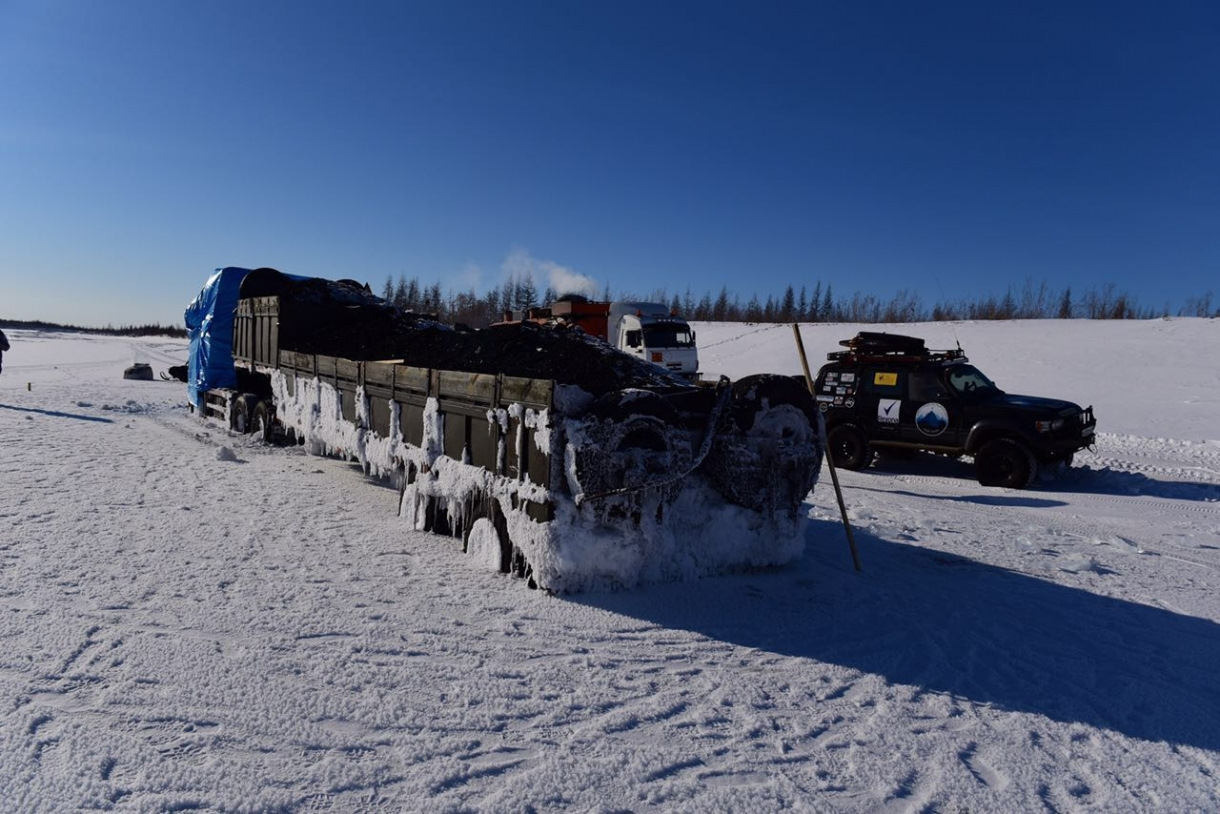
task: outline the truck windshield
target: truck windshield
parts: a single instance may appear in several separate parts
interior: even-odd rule
[[[949,370],[946,378],[949,385],[955,392],[963,396],[975,396],[1001,393],[999,389],[988,377],[971,364],[953,365]]]
[[[645,344],[650,348],[675,348],[692,347],[693,343],[689,327],[682,325],[661,324],[663,325],[643,325]]]

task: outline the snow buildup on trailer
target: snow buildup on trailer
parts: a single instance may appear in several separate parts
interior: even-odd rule
[[[341,393],[330,384],[314,379],[296,378],[292,387],[283,373],[277,370],[272,373],[271,382],[279,419],[284,426],[293,428],[312,454],[333,456],[360,461],[367,471],[364,437],[366,433],[361,427],[343,418]]]
[[[365,432],[363,439],[363,455],[361,462],[367,474],[377,477],[393,479],[395,486],[401,486],[397,479],[402,476],[403,462],[402,450],[406,448],[402,441],[400,418],[402,413],[400,404],[391,400],[389,404],[390,412],[390,436],[385,438],[373,432]],[[368,400],[362,386],[358,391],[359,413],[364,417],[367,410]]]
[[[524,454],[527,429],[534,432],[534,442],[561,471],[554,472],[547,482],[569,494],[557,495],[530,480],[503,476],[443,455],[444,418],[435,399],[428,399],[424,411],[424,436],[421,448],[406,444],[399,429],[399,405],[391,401],[390,438],[383,438],[343,418],[341,395],[330,383],[297,377],[294,387],[278,370],[271,377],[280,419],[304,441],[310,451],[358,461],[368,475],[399,478],[408,467],[415,474],[411,483],[403,483],[399,515],[414,530],[429,526],[429,512],[441,512],[452,528],[468,529],[465,561],[475,568],[499,569],[502,553],[500,536],[485,512],[490,500],[499,506],[511,542],[525,558],[539,587],[559,592],[623,589],[654,582],[690,580],[739,568],[782,565],[798,560],[803,548],[804,513],[758,513],[727,502],[700,473],[687,475],[680,490],[654,489],[577,504],[572,496],[583,493],[572,453],[589,441],[589,426],[603,422],[564,415],[562,410],[537,410],[518,403],[494,411],[493,419],[504,430],[517,418],[517,451]],[[558,388],[557,404],[587,404],[590,398],[578,388]],[[542,523],[525,512],[526,502],[554,506],[554,518]],[[652,460],[662,472],[682,471],[675,460]],[[357,418],[367,418],[368,396],[359,392]],[[689,450],[678,450],[678,457],[688,462]]]
[[[439,409],[439,401],[434,397],[427,397],[423,413],[423,446],[425,457],[422,463],[426,465],[431,465],[443,455],[444,435],[444,418]]]
[[[501,555],[501,549],[498,535],[492,522],[486,518],[478,518],[472,525],[467,542],[467,558],[469,563],[477,568],[493,571],[499,571]]]
[[[541,451],[548,454],[551,452],[551,435],[549,410],[545,409],[539,410],[532,408],[526,408],[522,420],[523,426],[534,431],[534,438],[535,446]]]
[[[507,453],[507,446],[506,441],[508,429],[508,411],[504,408],[494,408],[488,410],[486,414],[488,423],[488,433],[493,432],[493,427],[498,426],[500,431],[497,439],[496,456],[496,469],[500,472],[506,471]]]

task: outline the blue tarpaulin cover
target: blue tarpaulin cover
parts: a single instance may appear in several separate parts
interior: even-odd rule
[[[237,382],[232,351],[233,322],[241,283],[250,270],[236,267],[226,267],[215,271],[185,311],[185,323],[189,337],[188,390],[190,400],[197,410],[203,411],[203,393],[212,388],[236,388]]]

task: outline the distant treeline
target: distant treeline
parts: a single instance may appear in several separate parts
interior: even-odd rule
[[[780,298],[751,296],[746,302],[723,286],[715,296],[706,291],[697,297],[688,287],[681,295],[661,288],[642,295],[632,292],[612,292],[608,285],[599,296],[600,300],[663,302],[680,315],[695,321],[774,323],[807,322],[848,323],[897,323],[970,320],[1061,319],[1150,319],[1171,316],[1220,318],[1220,303],[1213,302],[1212,292],[1189,299],[1178,311],[1143,306],[1112,284],[1074,294],[1070,287],[1058,291],[1027,281],[1019,291],[1008,290],[1002,297],[989,296],[976,300],[939,301],[928,306],[919,293],[904,289],[888,299],[857,292],[849,298],[836,297],[830,285],[817,281],[811,286],[788,286]],[[480,295],[473,288],[465,292],[445,291],[439,281],[425,286],[416,278],[387,278],[380,296],[404,309],[435,315],[441,321],[479,328],[504,319],[507,313],[549,304],[565,292],[548,287],[540,290],[530,275],[512,276],[502,286]],[[153,324],[120,327],[86,328],[39,321],[0,320],[0,328],[65,331],[122,336],[162,336],[185,338],[188,334],[182,327]]]
[[[895,323],[968,320],[1061,319],[1149,319],[1175,315],[1167,308],[1142,307],[1133,297],[1111,285],[1074,294],[1070,287],[1058,291],[1027,281],[1021,290],[975,300],[941,301],[927,305],[919,293],[904,289],[888,299],[857,292],[849,298],[836,297],[830,285],[817,281],[811,286],[788,286],[782,296],[761,300],[755,295],[743,304],[740,296],[724,287],[714,297],[709,291],[697,296],[688,288],[679,295],[660,288],[641,296],[628,292],[612,293],[608,285],[600,295],[602,300],[663,302],[688,319],[697,321],[782,323],[797,322]],[[512,276],[500,287],[479,295],[474,291],[445,293],[439,282],[424,287],[417,278],[387,278],[381,296],[405,309],[434,314],[442,321],[481,327],[504,318],[504,313],[549,304],[562,294],[549,287],[540,291],[531,276]],[[1213,304],[1211,292],[1190,300],[1176,312],[1177,316],[1220,317],[1220,304]]]
[[[89,334],[123,336],[166,336],[176,338],[185,338],[188,334],[182,327],[153,324],[134,326],[95,328],[89,328],[39,321],[0,320],[0,329],[17,329],[72,332]]]

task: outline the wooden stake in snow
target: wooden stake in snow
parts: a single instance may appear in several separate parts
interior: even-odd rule
[[[819,408],[817,415],[819,437],[823,447],[825,460],[829,468],[853,562],[856,571],[862,570],[852,529],[848,518],[845,504],[836,471],[828,445],[824,418]],[[802,366],[807,387],[811,395],[815,395],[813,379],[811,374],[798,323],[792,323],[793,329],[799,356]]]

